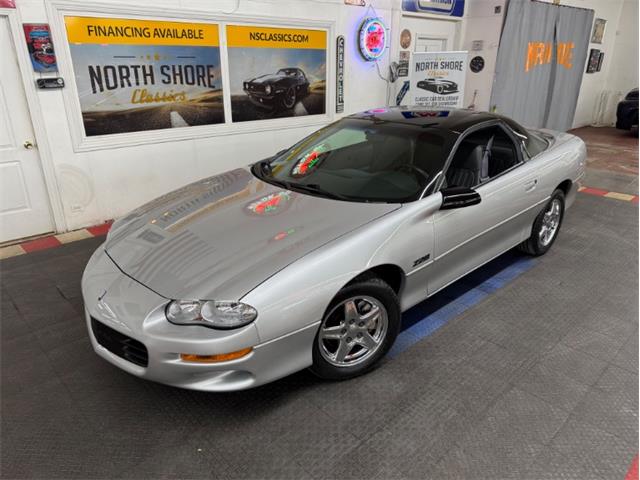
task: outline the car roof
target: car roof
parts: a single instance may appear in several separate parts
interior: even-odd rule
[[[419,106],[412,106],[410,107],[391,107],[377,108],[350,115],[348,118],[356,118],[384,122],[398,123],[417,126],[425,128],[439,128],[458,133],[460,133],[477,124],[494,120],[502,120],[502,116],[486,112],[482,112],[465,109],[432,110],[432,108]]]

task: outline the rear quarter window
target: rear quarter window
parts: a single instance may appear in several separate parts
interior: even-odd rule
[[[547,140],[543,138],[532,132],[527,132],[527,139],[525,142],[525,146],[530,157],[534,157],[548,148],[549,144]]]

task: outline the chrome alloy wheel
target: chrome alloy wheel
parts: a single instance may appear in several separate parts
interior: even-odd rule
[[[543,216],[541,228],[539,234],[539,238],[541,246],[546,246],[550,244],[557,232],[559,227],[561,216],[561,202],[558,198],[554,198],[547,208]]]
[[[348,299],[335,306],[324,319],[318,335],[319,350],[323,358],[332,365],[340,367],[349,367],[363,362],[373,356],[383,343],[388,329],[388,317],[386,307],[378,300],[369,296],[356,296]]]

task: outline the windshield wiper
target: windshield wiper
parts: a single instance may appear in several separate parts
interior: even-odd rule
[[[300,184],[274,178],[269,160],[263,160],[255,163],[252,168],[255,174],[262,180],[277,186],[285,188],[289,190],[315,194],[329,198],[350,201],[352,200],[345,196],[325,190],[319,184]]]
[[[350,199],[346,196],[325,190],[320,185],[316,184],[300,184],[282,181],[283,184],[286,184],[286,188],[293,190],[297,190],[305,192],[319,194],[319,195],[335,199],[344,200],[349,201]]]

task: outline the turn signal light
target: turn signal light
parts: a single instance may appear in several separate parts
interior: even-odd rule
[[[253,348],[249,347],[244,349],[229,353],[212,355],[184,354],[180,354],[180,359],[187,362],[204,363],[212,363],[223,362],[237,359],[245,356],[252,352]]]

